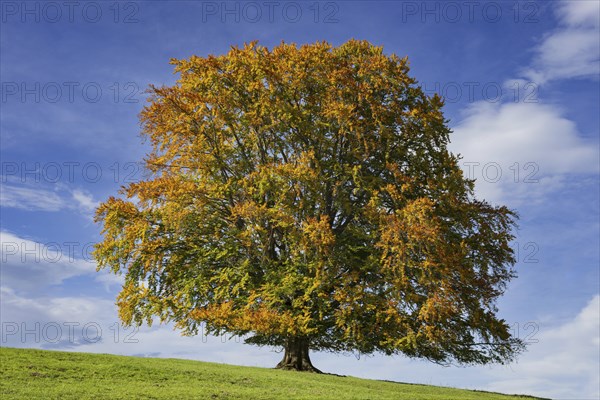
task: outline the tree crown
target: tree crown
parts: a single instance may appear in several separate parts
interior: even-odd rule
[[[153,150],[144,161],[151,177],[121,189],[126,198],[111,197],[98,208],[96,219],[103,224],[103,240],[94,249],[98,265],[126,275],[118,301],[121,318],[125,323],[151,323],[154,316],[173,322],[187,334],[196,334],[202,322],[210,332],[249,335],[247,343],[281,346],[290,337],[305,338],[315,350],[398,353],[439,362],[480,363],[509,361],[522,347],[522,341],[510,336],[508,324],[496,316],[495,302],[513,276],[514,255],[510,245],[516,213],[473,198],[473,181],[465,178],[458,165],[459,157],[447,151],[450,131],[441,111],[443,101],[436,95],[428,97],[409,74],[408,62],[364,41],[352,40],[336,48],[325,42],[299,46],[283,43],[270,50],[253,42],[224,55],[172,60],[180,79],[171,87],[151,87],[149,103],[142,112],[143,133],[150,141]]]

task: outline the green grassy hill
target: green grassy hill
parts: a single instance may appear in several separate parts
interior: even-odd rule
[[[255,399],[303,399],[310,400],[321,399],[426,400],[442,399],[505,400],[533,397],[506,395],[421,385],[406,384],[328,375],[320,375],[251,367],[245,367],[177,359],[138,358],[112,355],[5,348],[0,348],[0,398],[5,399]]]

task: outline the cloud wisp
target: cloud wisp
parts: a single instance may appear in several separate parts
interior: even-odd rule
[[[524,76],[539,84],[554,80],[572,78],[590,78],[597,79],[600,75],[600,1],[587,1],[563,1],[554,9],[560,25],[553,31],[547,34],[535,50],[535,55],[532,65],[522,71]]]
[[[51,188],[43,185],[27,183],[13,182],[5,178],[0,185],[0,202],[2,207],[7,208],[11,208],[28,211],[56,212],[66,210],[75,210],[88,217],[92,214],[98,203],[88,191],[79,188],[73,189],[63,184],[54,184]]]

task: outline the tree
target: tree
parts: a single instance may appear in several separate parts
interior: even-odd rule
[[[349,351],[364,353],[402,354],[441,363],[481,363],[510,361],[524,347],[521,340],[511,337],[508,324],[497,316],[495,302],[513,276],[514,253],[509,246],[516,217],[514,211],[474,199],[474,181],[464,177],[458,165],[459,157],[447,151],[450,132],[441,110],[443,102],[437,95],[428,96],[408,74],[408,60],[383,54],[383,50],[364,41],[352,40],[336,48],[324,42],[300,46],[283,43],[270,50],[253,42],[222,55],[171,61],[180,77],[174,86],[150,87],[150,98],[141,115],[144,136],[149,139],[153,149],[144,161],[150,177],[122,188],[123,199],[112,197],[98,207],[96,221],[103,223],[103,240],[94,248],[98,267],[125,274],[125,282],[117,300],[121,320],[127,325],[171,321],[187,335],[195,335],[203,325],[209,333],[245,336],[245,343],[280,347],[286,351],[278,368],[315,371],[308,350]]]

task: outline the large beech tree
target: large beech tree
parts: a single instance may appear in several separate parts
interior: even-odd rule
[[[122,198],[111,197],[97,208],[96,220],[103,224],[103,241],[97,244],[94,254],[99,266],[126,275],[117,303],[122,321],[127,325],[171,321],[186,334],[193,335],[204,325],[208,333],[245,336],[246,343],[279,347],[286,350],[278,368],[318,371],[311,363],[308,350],[349,351],[363,353],[402,354],[441,363],[481,363],[510,361],[523,347],[521,340],[511,337],[509,325],[497,316],[495,302],[513,276],[514,254],[509,246],[516,217],[512,211],[473,198],[474,181],[465,178],[458,165],[459,157],[447,151],[450,132],[441,110],[443,101],[436,95],[428,97],[410,75],[407,61],[363,41],[352,40],[336,48],[325,42],[299,46],[284,43],[269,50],[253,42],[241,48],[234,47],[225,55],[172,60],[179,78],[174,86],[150,87],[151,96],[141,115],[143,134],[153,147],[145,162],[149,178],[122,188]]]

